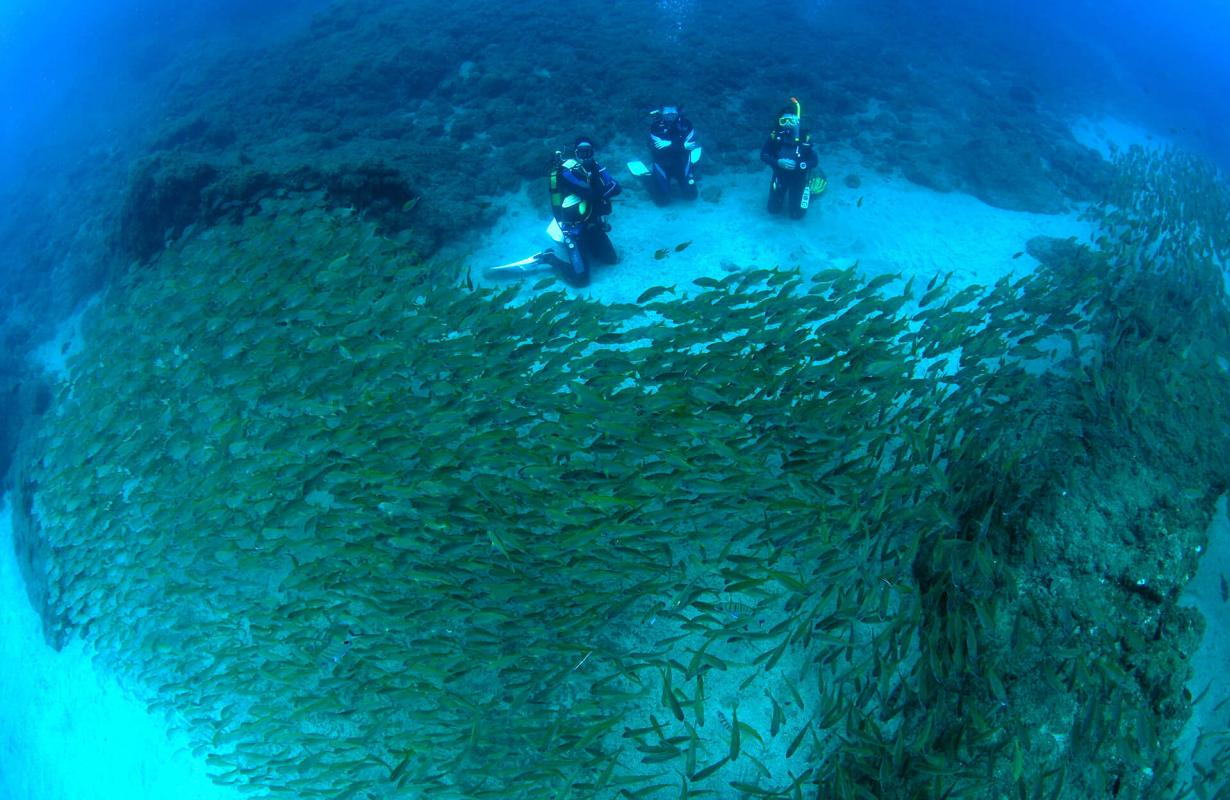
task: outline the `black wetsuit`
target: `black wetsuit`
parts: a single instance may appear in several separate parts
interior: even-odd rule
[[[681,195],[687,199],[694,199],[697,195],[691,153],[694,148],[694,127],[686,117],[679,116],[671,121],[659,117],[651,128],[648,139],[652,154],[653,165],[651,189],[656,203],[662,204],[669,203],[671,180],[678,182]],[[664,147],[657,146],[662,140],[670,143]]]
[[[788,213],[793,218],[801,218],[807,211],[802,205],[805,190],[810,179],[811,172],[816,166],[816,155],[806,131],[801,131],[800,138],[795,139],[790,129],[779,127],[772,132],[761,151],[761,160],[772,167],[773,173],[767,207],[768,211],[773,214],[779,213],[788,200]],[[784,167],[778,162],[787,158],[794,168]]]
[[[606,232],[609,228],[603,218],[612,211],[610,199],[619,194],[622,188],[604,167],[592,161],[589,166],[570,158],[554,170],[551,177],[551,193],[552,211],[563,233],[568,251],[571,273],[566,276],[576,285],[583,286],[588,284],[590,277],[590,262],[594,260],[606,264],[616,264],[617,255]]]

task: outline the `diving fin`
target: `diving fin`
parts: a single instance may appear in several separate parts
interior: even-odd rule
[[[651,170],[641,161],[632,161],[627,163],[627,167],[632,174],[637,177],[644,177],[651,174]]]
[[[804,188],[800,203],[800,208],[804,209],[808,208],[813,198],[817,197],[825,191],[827,187],[827,180],[818,176],[811,179]]]
[[[528,274],[550,268],[552,264],[546,258],[552,254],[552,250],[544,250],[529,257],[506,264],[487,268],[483,273],[488,277]]]

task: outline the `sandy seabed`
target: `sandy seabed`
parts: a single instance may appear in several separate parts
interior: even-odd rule
[[[608,220],[620,263],[593,268],[592,285],[580,292],[607,302],[631,302],[652,285],[678,286],[678,291],[699,291],[690,281],[700,276],[721,277],[734,269],[799,268],[806,273],[858,263],[859,271],[868,276],[898,272],[926,281],[938,273],[953,273],[953,287],[971,283],[992,283],[1003,275],[1031,270],[1036,262],[1023,252],[1029,239],[1039,235],[1088,241],[1090,227],[1073,213],[1061,215],[1032,214],[994,208],[965,193],[939,193],[913,184],[899,176],[883,176],[861,167],[854,152],[832,154],[820,160],[830,184],[801,221],[766,213],[770,170],[705,176],[699,164],[701,197],[690,202],[677,198],[664,209],[651,202],[644,181],[629,174],[621,157],[600,159],[624,187]],[[464,263],[476,281],[499,285],[517,277],[484,278],[487,268],[518,260],[554,245],[545,232],[550,219],[545,179],[541,185],[490,200],[505,212],[493,230],[446,252],[442,258]],[[857,176],[857,187],[846,185],[846,176]],[[546,270],[530,276],[531,281],[552,273]],[[632,152],[627,158],[644,158]]]
[[[96,669],[85,644],[75,640],[58,653],[43,642],[41,623],[27,599],[14,556],[10,502],[7,494],[0,509],[0,800],[225,800],[241,796],[235,790],[214,786],[206,776],[203,760],[193,758],[182,741],[168,737],[165,721],[148,713],[143,705],[122,690],[112,677]]]

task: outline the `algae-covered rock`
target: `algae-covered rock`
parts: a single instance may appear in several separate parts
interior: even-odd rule
[[[215,164],[198,158],[167,153],[148,157],[137,163],[125,198],[118,235],[119,245],[138,259],[147,258],[162,249],[168,239],[177,237],[185,228],[202,218],[204,190],[218,178],[219,170]]]

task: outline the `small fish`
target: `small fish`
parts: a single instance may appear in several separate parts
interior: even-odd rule
[[[317,657],[318,664],[326,671],[332,673],[351,649],[355,635],[347,631],[334,634],[326,646],[320,652]]]
[[[674,248],[674,252],[681,252],[687,248],[693,241],[689,240],[678,244]]]
[[[715,772],[727,763],[730,759],[729,755],[725,755],[719,760],[691,775],[690,778],[694,783],[702,780]]]
[[[413,211],[420,199],[420,197],[416,196],[405,202],[402,207],[402,212],[408,212]]]
[[[665,258],[669,255],[669,250],[666,248],[655,250],[654,257],[655,260],[661,260]]]
[[[638,297],[635,302],[639,304],[647,302],[664,293],[674,293],[676,286],[667,287],[661,286],[656,286],[647,290]]]
[[[474,291],[474,284],[472,280],[472,272],[471,267],[468,266],[465,278],[465,282],[466,288],[470,291]]]
[[[860,196],[857,201],[856,203],[856,207],[860,207],[862,206],[864,197]]]
[[[795,753],[802,742],[805,735],[811,727],[811,722],[809,721],[803,727],[788,746],[786,752],[786,758],[790,758]]]
[[[1019,251],[1015,253],[1014,253],[1011,258],[1016,259],[1024,255],[1024,251]]]

